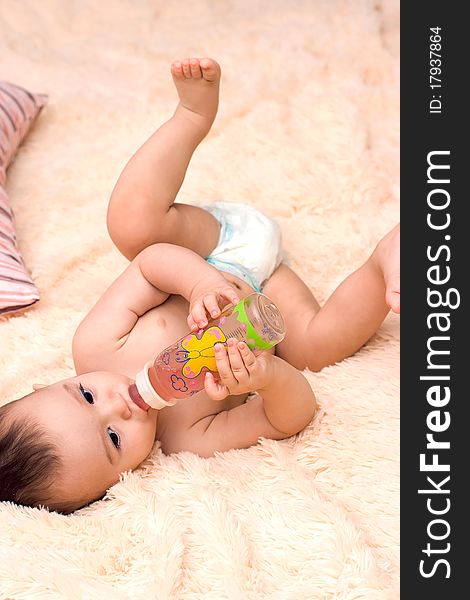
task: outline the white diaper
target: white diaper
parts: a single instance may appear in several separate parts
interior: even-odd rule
[[[208,205],[200,206],[212,214],[219,222],[221,227],[218,245],[205,260],[222,271],[231,273],[245,281],[260,293],[265,282],[279,265],[283,258],[280,227],[277,223],[254,208],[245,204],[226,202],[214,202]]]

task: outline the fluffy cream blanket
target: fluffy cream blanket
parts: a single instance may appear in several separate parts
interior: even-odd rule
[[[173,59],[194,55],[216,57],[223,69],[220,111],[212,132],[196,153],[178,199],[189,202],[223,199],[250,203],[279,219],[293,267],[323,302],[342,279],[365,260],[377,241],[398,221],[399,63],[398,0],[260,1],[165,0],[41,0],[2,0],[0,7],[0,77],[50,95],[50,100],[11,168],[6,186],[16,213],[20,247],[41,293],[41,301],[24,314],[0,321],[0,402],[29,393],[33,382],[49,383],[74,374],[70,346],[74,329],[95,300],[127,264],[106,236],[105,215],[110,192],[126,160],[154,129],[170,116],[177,100],[168,68]],[[157,445],[147,461],[110,490],[106,498],[69,517],[0,504],[0,599],[205,599],[209,600],[398,598],[399,486],[398,381],[399,319],[391,314],[371,341],[353,357],[318,374],[306,373],[322,408],[314,422],[298,436],[284,441],[261,440],[258,446],[203,459],[189,453],[165,457]]]

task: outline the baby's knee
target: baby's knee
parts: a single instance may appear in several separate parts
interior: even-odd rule
[[[106,225],[111,239],[117,248],[127,259],[131,261],[143,250],[147,247],[153,244],[166,241],[163,228],[161,224],[157,218],[145,221],[134,218],[130,215],[126,218],[113,212],[108,212]]]

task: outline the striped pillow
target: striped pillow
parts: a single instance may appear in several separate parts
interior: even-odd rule
[[[13,212],[8,197],[4,188],[6,177],[6,171],[22,141],[25,137],[38,114],[47,101],[47,95],[33,94],[18,86],[0,80],[0,315],[20,311],[36,302],[39,298],[39,294],[24,264],[17,245]]]

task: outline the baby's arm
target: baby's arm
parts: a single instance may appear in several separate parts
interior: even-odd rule
[[[228,395],[237,395],[247,392],[256,391],[262,396],[266,417],[274,428],[288,436],[298,432],[305,427],[312,418],[315,411],[316,405],[314,394],[308,382],[301,372],[282,359],[267,352],[261,352],[253,353],[244,342],[238,342],[234,339],[228,339],[227,349],[221,344],[215,344],[215,354],[218,374],[221,381],[216,381],[211,373],[207,373],[205,386],[208,394],[213,400],[221,400]]]
[[[273,375],[265,386],[258,391],[262,398],[265,414],[270,423],[287,437],[299,432],[309,424],[316,412],[317,405],[314,393],[305,376],[297,369],[279,357],[272,355],[273,365]]]
[[[291,436],[305,428],[314,416],[317,407],[314,394],[308,382],[302,373],[283,360],[267,352],[261,352],[257,356],[243,344],[231,339],[226,350],[221,343],[215,354],[220,381],[216,381],[211,373],[206,375],[205,388],[211,400],[218,401],[229,395],[237,395],[251,391],[258,391],[257,395],[245,403],[232,409],[214,413],[199,420],[187,429],[179,432],[165,451],[169,453],[187,450],[206,457],[212,456],[217,451],[224,451],[234,448],[245,448],[257,443],[259,438],[283,439]]]
[[[141,251],[120,276],[111,284],[79,326],[73,340],[73,353],[77,371],[97,370],[96,364],[106,369],[107,357],[114,354],[124,343],[140,317],[148,311],[162,303],[172,294],[181,295],[190,302],[193,297],[198,299],[195,305],[197,309],[199,323],[206,319],[205,310],[215,311],[220,314],[220,309],[229,302],[238,302],[237,293],[219,272],[196,253],[186,248],[164,243],[152,245]],[[188,318],[188,323],[192,326],[194,310]]]
[[[219,316],[222,308],[229,303],[236,304],[239,300],[238,294],[235,289],[223,276],[217,269],[207,263],[201,256],[186,248],[170,244],[161,243],[152,245],[141,252],[137,258],[142,275],[154,286],[169,293],[183,296],[190,304],[188,323],[192,329],[204,327],[208,323],[207,314],[213,317]]]

